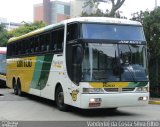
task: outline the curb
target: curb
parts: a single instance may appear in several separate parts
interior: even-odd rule
[[[155,101],[151,100],[150,99],[149,104],[153,104],[160,105],[160,101]]]

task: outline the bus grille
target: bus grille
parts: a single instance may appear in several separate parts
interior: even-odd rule
[[[122,88],[122,91],[134,91],[135,88]]]
[[[135,88],[105,88],[103,89],[107,92],[130,92],[134,91]]]

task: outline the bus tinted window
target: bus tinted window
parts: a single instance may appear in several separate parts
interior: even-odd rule
[[[145,39],[142,27],[141,26],[137,26],[131,25],[133,26],[125,25],[116,25],[100,24],[82,24],[82,28],[83,38],[86,39],[99,39],[116,40],[129,40],[134,41],[132,40],[137,41],[145,41]]]
[[[63,46],[64,40],[64,28],[62,28],[52,31],[51,37],[52,39],[51,45],[50,49],[53,50],[61,50]]]
[[[64,28],[57,31],[57,40],[56,38],[57,43],[57,47],[58,51],[60,49],[62,49],[64,41],[64,29]]]
[[[68,24],[67,27],[67,41],[69,41],[74,40],[78,38],[78,24],[76,23],[72,24]]]

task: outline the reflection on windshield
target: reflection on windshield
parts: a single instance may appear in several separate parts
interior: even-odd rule
[[[141,26],[137,26],[131,25],[133,26],[127,25],[120,25],[98,24],[90,24],[84,23],[86,24],[82,24],[82,29],[83,37],[81,38],[88,39],[99,39],[116,40],[122,40],[139,41],[145,41],[145,39],[142,27]]]
[[[85,48],[84,55],[84,59],[82,65],[82,81],[146,81],[147,79],[147,75],[145,70],[146,66],[145,55],[145,47],[142,45],[137,45],[117,44],[88,44]]]

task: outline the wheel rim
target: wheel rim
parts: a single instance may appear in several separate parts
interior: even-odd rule
[[[59,92],[57,98],[58,106],[63,107],[64,103],[64,99],[63,92]]]
[[[19,87],[17,91],[19,96],[20,94],[21,96],[21,89]]]
[[[17,92],[17,88],[15,84],[14,86],[14,92],[16,95]]]

